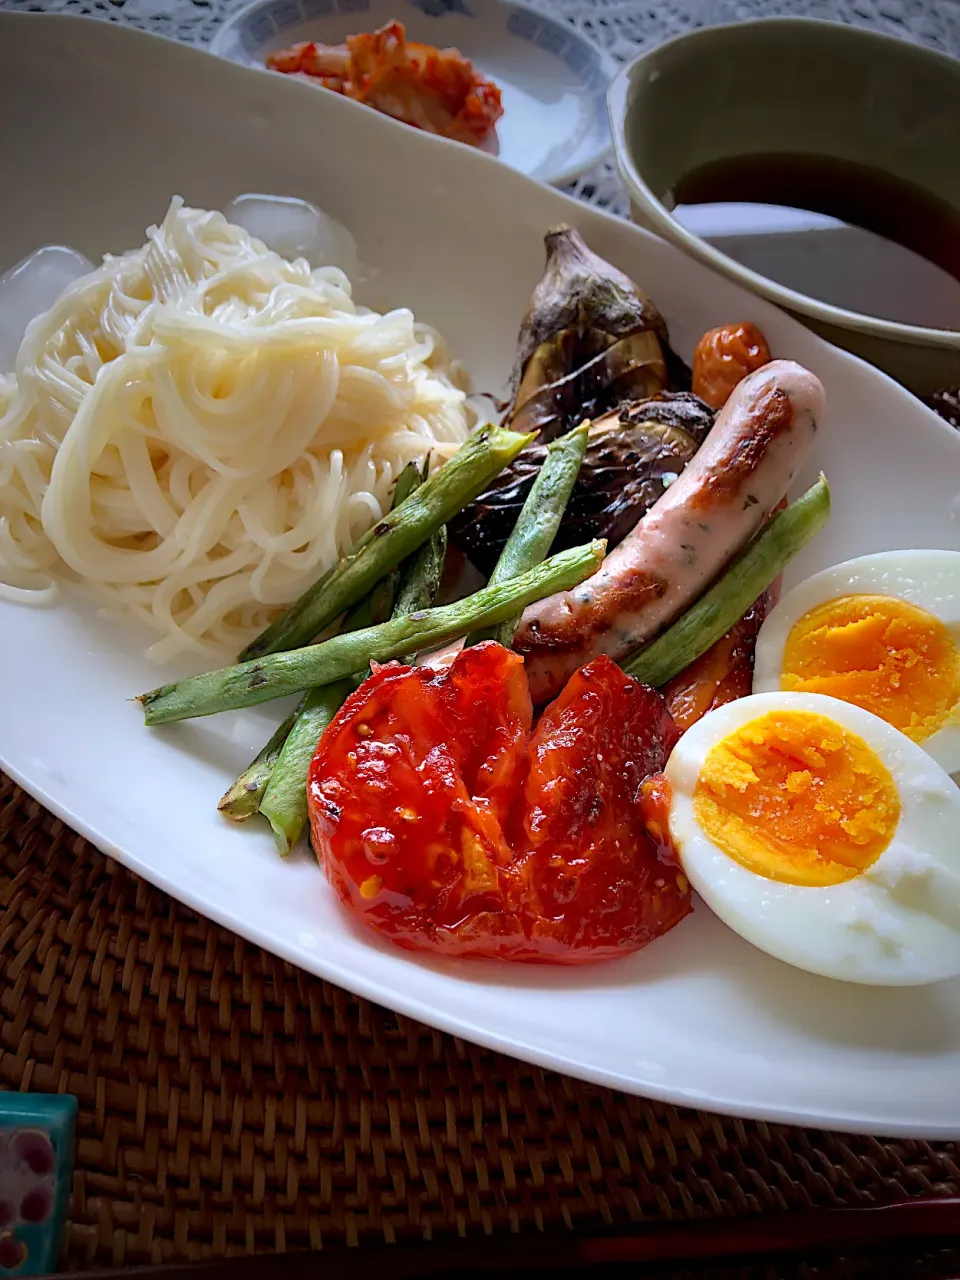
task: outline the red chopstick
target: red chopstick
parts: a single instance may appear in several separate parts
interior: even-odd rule
[[[644,1223],[597,1232],[525,1232],[514,1235],[407,1241],[391,1245],[334,1247],[320,1251],[229,1258],[207,1263],[81,1273],[75,1280],[113,1280],[121,1275],[128,1280],[262,1280],[266,1277],[288,1280],[418,1280],[422,1277],[498,1274],[568,1273],[612,1265],[671,1262],[823,1252],[862,1251],[905,1242],[960,1240],[960,1197],[914,1199],[870,1208],[812,1209],[736,1218]]]

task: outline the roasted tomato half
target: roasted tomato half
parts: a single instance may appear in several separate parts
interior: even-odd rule
[[[638,800],[643,779],[661,768],[679,735],[662,699],[603,656],[579,670],[532,728],[532,707],[521,658],[492,641],[464,650],[446,670],[383,665],[349,699],[322,737],[312,764],[307,794],[314,847],[341,899],[359,916],[402,946],[454,955],[579,964],[634,952],[671,928],[691,910],[688,885],[675,862],[662,856],[644,828]]]

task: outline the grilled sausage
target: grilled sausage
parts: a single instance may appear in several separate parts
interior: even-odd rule
[[[823,386],[813,374],[794,362],[777,359],[748,376],[734,390],[702,447],[680,476],[605,561],[597,573],[571,591],[556,594],[526,609],[516,635],[513,648],[525,655],[532,696],[537,704],[552,698],[577,668],[603,652],[619,660],[632,653],[680,615],[754,535],[784,494],[810,448],[824,404]]]

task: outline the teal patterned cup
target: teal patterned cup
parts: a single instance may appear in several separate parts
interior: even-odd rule
[[[52,1272],[56,1267],[69,1198],[73,1163],[77,1098],[65,1095],[42,1095],[0,1092],[0,1277],[34,1275]]]

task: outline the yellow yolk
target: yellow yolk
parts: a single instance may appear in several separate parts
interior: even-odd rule
[[[694,794],[694,813],[702,831],[726,854],[750,870],[769,879],[798,885],[825,886],[853,879],[874,862],[889,844],[899,822],[900,802],[893,780],[882,761],[861,738],[821,715],[798,711],[773,711],[754,720],[712,747],[701,768]]]
[[[784,651],[780,686],[785,690],[818,693],[833,696],[873,712],[915,741],[922,742],[942,727],[955,713],[960,702],[960,655],[946,625],[932,614],[900,599],[879,595],[854,595],[835,598],[807,612],[791,629]]]

